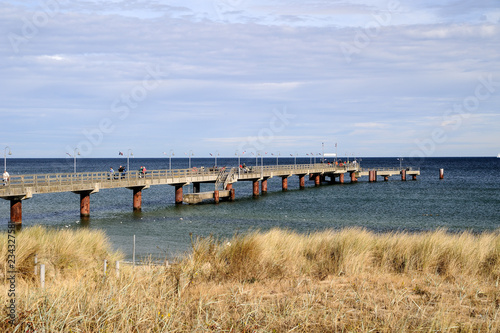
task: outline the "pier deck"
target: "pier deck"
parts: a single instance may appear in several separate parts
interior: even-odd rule
[[[301,188],[305,186],[305,175],[318,186],[329,178],[329,182],[344,182],[344,175],[348,173],[352,182],[356,182],[358,178],[369,175],[369,182],[376,181],[377,175],[384,177],[387,181],[389,176],[400,175],[402,180],[406,180],[406,176],[411,175],[415,180],[420,171],[408,168],[387,168],[365,169],[360,167],[359,163],[353,162],[342,165],[326,164],[298,164],[290,165],[258,166],[246,168],[201,168],[149,171],[145,174],[135,171],[123,173],[95,172],[13,175],[5,186],[0,184],[0,198],[11,201],[11,221],[15,223],[22,223],[22,213],[21,202],[37,194],[63,192],[72,192],[80,195],[80,215],[84,217],[89,216],[89,209],[90,195],[104,189],[121,188],[127,188],[133,190],[133,210],[141,210],[142,190],[151,186],[160,185],[170,185],[175,187],[175,202],[179,204],[183,202],[195,203],[214,198],[217,203],[220,197],[228,197],[234,199],[234,190],[232,184],[239,181],[253,181],[253,196],[259,196],[259,181],[263,192],[267,192],[267,179],[274,177],[282,177],[282,190],[288,190],[288,178],[292,176],[298,176]],[[214,183],[214,191],[199,193],[200,183]],[[183,186],[193,183],[193,194],[183,195]]]

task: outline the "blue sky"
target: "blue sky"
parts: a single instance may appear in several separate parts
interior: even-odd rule
[[[132,149],[136,157],[159,157],[173,149],[177,157],[191,150],[195,157],[207,157],[216,151],[222,156],[234,156],[236,151],[279,152],[283,155],[321,152],[322,142],[327,152],[335,152],[335,142],[340,156],[496,156],[500,151],[500,8],[498,1],[416,1],[232,0],[156,0],[94,1],[45,0],[41,1],[0,1],[0,101],[0,149],[9,146],[14,157],[64,157],[78,147],[83,157],[118,157],[118,152]]]

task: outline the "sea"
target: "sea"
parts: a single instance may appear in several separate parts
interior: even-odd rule
[[[368,183],[368,177],[361,177],[357,183],[350,183],[350,177],[346,177],[344,184],[327,184],[317,187],[306,176],[306,189],[300,189],[298,176],[291,176],[288,181],[289,191],[281,191],[281,177],[268,179],[268,194],[253,198],[252,183],[243,181],[235,183],[236,201],[215,203],[209,201],[195,205],[174,205],[174,187],[168,185],[152,186],[142,192],[142,212],[132,212],[132,191],[128,189],[104,189],[90,196],[90,218],[87,222],[79,219],[79,196],[72,193],[36,194],[31,199],[23,201],[23,228],[40,225],[50,228],[63,229],[89,228],[104,231],[115,250],[121,251],[127,261],[132,259],[135,239],[135,255],[136,259],[171,260],[187,254],[191,248],[191,239],[212,235],[223,241],[237,234],[281,228],[302,233],[357,227],[376,232],[420,232],[442,228],[453,233],[468,231],[474,233],[500,231],[500,158],[486,157],[403,159],[402,158],[357,158],[362,167],[418,167],[422,173],[416,180],[401,181],[399,174],[385,181],[380,177],[376,183]],[[10,175],[73,172],[74,159],[35,159],[7,158],[7,168]],[[143,165],[149,170],[169,169],[170,161],[172,169],[205,166],[215,166],[215,158],[167,158],[129,158],[130,170],[137,170]],[[116,171],[120,165],[127,166],[127,158],[78,158],[76,162],[77,172],[106,171],[112,166]],[[239,162],[248,166],[263,165],[320,163],[319,159],[286,157],[256,159],[248,156]],[[0,199],[0,230],[6,231],[10,213],[9,201]],[[239,159],[218,157],[217,166],[237,166]],[[214,184],[201,184],[201,191],[212,191]],[[183,193],[192,193],[192,185],[186,185]],[[444,179],[439,179],[439,169],[444,169]]]

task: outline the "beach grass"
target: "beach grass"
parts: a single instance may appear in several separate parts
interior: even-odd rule
[[[115,261],[123,259],[121,255],[111,250],[111,245],[103,232],[85,229],[73,231],[36,227],[24,229],[16,235],[16,261],[18,269],[16,284],[16,324],[10,325],[7,311],[1,312],[0,331],[63,332],[323,332],[395,332],[435,331],[450,332],[500,332],[500,234],[496,232],[474,234],[466,232],[457,234],[441,230],[417,233],[376,233],[361,229],[349,229],[302,234],[280,229],[236,235],[229,239],[193,237],[191,251],[170,266],[145,262],[141,266],[122,265],[119,274],[113,269]],[[2,304],[8,303],[5,259],[8,255],[5,233],[0,239],[2,285],[1,298]],[[47,276],[44,290],[34,273],[33,258],[37,253],[39,263],[46,264]],[[105,258],[110,264],[106,274],[102,273]]]

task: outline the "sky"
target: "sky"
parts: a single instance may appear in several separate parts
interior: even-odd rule
[[[258,152],[286,156],[337,152],[339,156],[398,156],[413,157],[464,156],[496,156],[500,151],[500,6],[498,0],[389,1],[347,0],[169,0],[80,0],[0,1],[0,149],[11,158],[45,157],[66,158],[78,151],[81,157],[118,157],[119,152],[140,157],[186,156],[205,157],[215,154],[228,157]]]

